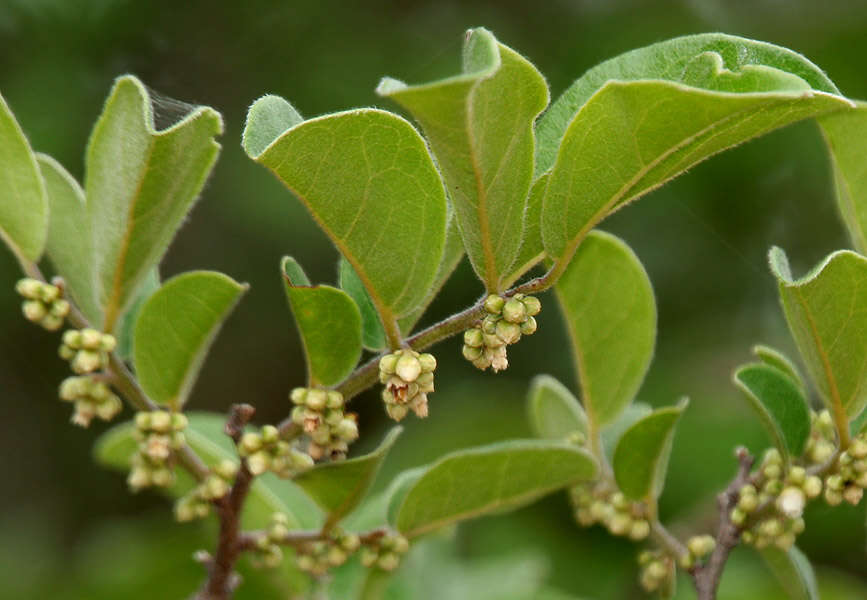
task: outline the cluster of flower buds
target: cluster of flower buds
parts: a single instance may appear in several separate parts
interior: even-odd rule
[[[833,467],[825,479],[825,490],[824,497],[827,503],[832,506],[838,505],[844,500],[852,505],[857,505],[862,499],[864,491],[867,486],[867,432],[862,432],[853,438],[848,448],[839,455]]]
[[[366,543],[361,552],[361,562],[364,566],[369,568],[375,566],[386,571],[393,571],[399,566],[401,557],[409,551],[410,547],[409,541],[403,536],[398,534],[387,534]]]
[[[646,517],[646,508],[643,503],[630,501],[622,492],[615,490],[605,481],[578,486],[570,490],[571,499],[575,508],[575,518],[581,526],[591,526],[598,523],[604,525],[613,536],[625,536],[634,541],[640,541],[646,539],[650,533],[650,525]]]
[[[22,311],[26,319],[37,324],[50,331],[55,331],[61,328],[71,308],[69,302],[62,298],[62,293],[59,287],[30,278],[26,278],[18,281],[16,285],[16,291],[25,299],[22,305]]]
[[[779,451],[773,448],[765,452],[761,465],[748,484],[741,487],[736,507],[731,511],[730,518],[735,525],[745,528],[742,534],[743,542],[762,548],[772,545],[787,551],[795,542],[796,536],[804,530],[803,512],[807,501],[820,495],[823,487],[821,479],[817,476],[808,474],[804,467],[795,464],[787,468]]]
[[[401,349],[382,357],[379,363],[380,380],[385,386],[381,394],[388,414],[392,419],[399,421],[404,418],[410,409],[420,418],[428,417],[428,409],[427,394],[434,392],[434,373],[437,362],[432,354],[421,354],[410,349]]]
[[[116,339],[112,335],[102,333],[95,329],[87,328],[82,330],[67,330],[63,336],[63,342],[59,349],[60,357],[70,362],[72,370],[78,374],[91,373],[105,368],[108,363],[108,354],[116,348]]]
[[[688,539],[686,544],[687,552],[685,555],[679,557],[680,566],[684,569],[690,569],[703,560],[712,553],[716,546],[716,540],[710,535],[698,535]]]
[[[105,421],[109,421],[122,410],[122,403],[119,397],[113,393],[108,385],[92,376],[71,376],[62,382],[59,391],[60,399],[74,404],[74,411],[71,422],[82,427],[87,427],[95,416]]]
[[[659,591],[662,597],[669,597],[674,587],[676,572],[674,561],[668,554],[658,551],[644,551],[639,554],[638,561],[642,568],[640,578],[641,587],[649,593]]]
[[[313,460],[318,460],[324,457],[328,457],[333,460],[345,459],[349,444],[358,439],[358,428],[355,415],[344,413],[344,398],[340,392],[332,390],[297,388],[291,392],[290,398],[295,406],[292,412],[292,421],[301,427],[311,440],[308,453]]]
[[[210,474],[197,486],[190,492],[178,499],[174,507],[176,519],[181,522],[191,521],[198,518],[203,518],[209,514],[212,501],[225,497],[229,492],[238,470],[238,464],[228,459],[224,459],[214,467]]]
[[[313,466],[313,460],[309,454],[302,452],[280,437],[278,429],[272,425],[266,425],[258,432],[247,432],[243,434],[238,445],[239,454],[247,460],[247,465],[252,475],[259,475],[269,470],[282,478],[289,478]]]
[[[174,451],[182,447],[185,442],[183,431],[188,425],[187,417],[180,413],[171,413],[162,409],[149,412],[138,412],[135,418],[135,436],[139,444],[138,450],[132,459],[132,467],[127,482],[134,492],[149,486],[168,487],[174,482],[174,472],[171,459]]]
[[[818,466],[827,463],[833,456],[837,449],[836,432],[833,420],[828,410],[823,410],[818,413],[811,411],[811,430],[805,450],[805,457],[809,464]]]
[[[285,514],[277,512],[272,514],[270,526],[266,531],[265,535],[261,536],[256,539],[256,544],[253,555],[253,562],[259,566],[270,568],[275,568],[281,564],[283,559],[283,553],[279,543],[289,532],[289,522],[288,518]]]
[[[358,535],[335,530],[334,529],[326,540],[319,540],[303,546],[298,549],[296,564],[301,570],[317,577],[325,575],[329,570],[345,563],[349,556],[360,548],[361,543]]]
[[[541,304],[537,298],[516,293],[513,297],[507,299],[497,295],[489,295],[484,304],[487,314],[479,324],[464,332],[463,356],[478,368],[484,370],[490,367],[496,372],[506,369],[508,365],[506,346],[517,343],[523,335],[531,335],[538,328],[534,317],[541,311]]]

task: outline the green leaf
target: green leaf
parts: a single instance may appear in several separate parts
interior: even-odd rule
[[[384,330],[375,307],[362,282],[348,261],[341,257],[338,266],[338,283],[341,289],[349,295],[358,307],[361,316],[362,342],[364,348],[377,352],[385,348],[387,343]]]
[[[787,49],[766,43],[724,34],[710,33],[675,38],[631,51],[606,61],[589,70],[566,90],[540,119],[537,126],[537,174],[549,170],[554,164],[561,141],[576,113],[609,80],[629,81],[659,79],[712,90],[742,91],[805,87],[833,94],[840,94],[836,87],[821,69],[799,54]]]
[[[154,402],[177,410],[184,406],[209,349],[220,327],[247,288],[219,272],[195,271],[177,276],[169,280],[145,302],[141,309],[135,328],[133,357],[137,377],[143,389]]]
[[[374,109],[360,109],[328,115],[298,123],[296,119],[285,117],[281,133],[260,152],[256,152],[275,130],[275,105],[286,101],[270,96],[258,101],[250,108],[245,133],[245,149],[255,161],[269,168],[304,204],[355,270],[368,292],[386,328],[418,306],[427,295],[442,259],[446,220],[446,201],[443,186],[424,141],[411,125],[394,114]],[[263,102],[267,103],[268,111],[260,110]],[[264,122],[261,117],[264,112],[269,116]]]
[[[21,262],[38,262],[46,242],[48,227],[48,205],[44,186],[35,157],[25,136],[4,98],[0,94],[0,198],[4,198],[0,205],[0,237],[9,247]]]
[[[611,234],[597,231],[587,236],[567,269],[556,284],[555,291],[564,315],[572,343],[575,361],[582,392],[582,400],[592,432],[615,419],[632,401],[640,386],[652,359],[656,334],[656,307],[650,281],[639,260],[626,244]]]
[[[426,310],[439,293],[446,282],[460,263],[464,255],[464,248],[456,217],[453,211],[449,210],[447,220],[446,233],[443,256],[426,298],[411,312],[399,319],[400,330],[405,334],[411,332]]]
[[[48,232],[45,250],[58,274],[64,278],[66,290],[84,315],[92,323],[102,323],[102,313],[96,301],[93,286],[92,251],[89,223],[87,219],[86,204],[84,192],[76,180],[53,158],[44,154],[36,154],[44,185],[49,208]]]
[[[124,76],[117,80],[91,135],[86,156],[86,175],[85,186],[95,269],[94,280],[98,302],[104,310],[103,330],[112,332],[133,299],[140,285],[152,268],[158,264],[177,230],[199,193],[217,157],[219,147],[214,138],[223,132],[221,116],[210,108],[196,107],[179,122],[163,130],[155,130],[150,96],[142,83],[132,76]]]
[[[787,460],[802,454],[810,433],[811,423],[807,401],[800,386],[786,373],[774,367],[759,362],[739,367],[733,375],[733,381],[745,394],[771,436],[773,442]]]
[[[289,128],[301,123],[305,120],[292,105],[279,96],[271,95],[266,95],[257,100],[250,108],[247,115],[247,124],[242,135],[242,146],[247,154],[252,157],[260,156],[271,143]]]
[[[566,440],[571,435],[577,432],[587,435],[588,431],[587,417],[578,401],[566,387],[554,378],[548,375],[539,375],[533,379],[528,396],[530,421],[534,431],[539,437],[557,440]]]
[[[377,88],[378,93],[394,100],[409,111],[421,125],[431,144],[454,204],[465,246],[475,271],[491,292],[500,291],[521,246],[524,209],[532,180],[535,142],[533,128],[534,120],[548,103],[549,95],[545,80],[532,64],[508,47],[499,43],[488,30],[477,28],[467,32],[463,53],[463,69],[460,75],[424,85],[409,86],[386,77]]]
[[[367,494],[382,463],[402,430],[399,426],[391,429],[377,449],[371,453],[348,460],[321,464],[303,473],[295,478],[295,483],[305,490],[308,494],[327,514],[326,525],[334,525],[358,506]]]
[[[867,403],[867,312],[861,308],[867,305],[867,259],[851,251],[839,251],[830,255],[802,279],[793,280],[786,255],[782,249],[773,247],[769,256],[771,268],[778,280],[781,301],[789,327],[812,379],[835,420],[839,433],[845,437],[848,433],[848,421],[860,413]]]
[[[653,412],[652,407],[644,402],[634,402],[626,407],[615,420],[602,428],[600,436],[603,449],[609,461],[612,461],[616,447],[624,433],[633,425]]]
[[[800,372],[792,360],[780,351],[768,346],[757,344],[752,349],[752,353],[764,363],[777,369],[783,372],[790,377],[803,389],[806,387]]]
[[[132,361],[135,331],[135,325],[142,308],[148,299],[159,289],[161,284],[158,269],[154,268],[149,273],[143,282],[129,308],[124,314],[116,331],[117,343],[117,353],[123,360]]]
[[[787,85],[773,91],[764,90],[710,91],[668,81],[643,80],[630,82],[608,81],[580,109],[566,130],[547,185],[542,214],[542,236],[546,253],[553,258],[567,261],[585,235],[609,214],[716,153],[796,121],[853,107],[852,103],[844,98],[816,90],[793,90]],[[723,69],[712,73],[715,78],[725,78],[727,72]]]
[[[807,558],[798,548],[793,546],[787,552],[774,546],[768,546],[759,551],[761,555],[788,595],[793,600],[819,600],[820,597],[814,571]]]
[[[633,499],[654,501],[659,495],[663,486],[672,444],[675,426],[688,403],[685,399],[676,406],[657,409],[634,424],[624,432],[614,452],[613,466],[616,482],[623,493]]]
[[[327,285],[312,286],[298,263],[292,257],[284,257],[280,263],[287,295],[305,350],[310,385],[332,385],[341,381],[350,373],[361,357],[362,347],[362,318],[357,305],[344,291]]]
[[[307,495],[291,481],[278,479],[272,474],[265,474],[254,481],[244,508],[243,526],[250,529],[266,527],[270,523],[273,512],[284,512],[289,519],[291,528],[318,528],[322,522],[322,513]],[[213,466],[226,459],[237,462],[238,458],[232,441],[223,433],[226,417],[220,414],[188,412],[189,425],[185,432],[186,441],[207,465]],[[97,440],[94,451],[97,461],[106,466],[123,471],[129,470],[131,458],[139,446],[134,437],[135,425],[131,421],[112,427]],[[188,492],[195,483],[181,468],[176,467],[177,483],[167,491],[170,496],[178,497]]]
[[[822,117],[818,121],[830,154],[836,194],[839,209],[855,249],[863,254],[867,253],[867,163],[864,159],[867,134],[867,102],[856,102],[856,111],[833,114]]]
[[[591,479],[596,475],[597,467],[592,457],[582,450],[562,443],[542,440],[515,440],[452,453],[433,464],[408,491],[398,511],[396,522],[397,529],[409,537],[415,537],[462,520],[520,507],[558,489]]]
[[[543,260],[545,255],[542,238],[541,226],[543,202],[550,173],[545,173],[534,182],[529,194],[524,219],[524,236],[519,254],[511,268],[511,273],[506,279],[506,285],[510,287],[522,276],[536,265]]]

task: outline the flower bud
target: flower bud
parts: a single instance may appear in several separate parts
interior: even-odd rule
[[[808,498],[815,498],[821,494],[822,490],[822,480],[817,476],[813,475],[806,478],[802,486],[804,492]]]
[[[436,369],[437,363],[436,358],[432,354],[426,353],[422,353],[418,358],[423,373],[432,373]]]
[[[837,506],[843,501],[843,497],[841,492],[833,489],[829,487],[825,487],[824,496],[826,503],[830,506]]]
[[[97,330],[90,328],[81,330],[81,347],[87,350],[96,351],[101,349],[102,334]]]
[[[531,317],[535,316],[539,314],[541,310],[541,303],[536,297],[532,296],[526,296],[521,299],[525,307],[527,314]]]
[[[262,448],[262,438],[258,433],[252,432],[247,432],[242,435],[239,444],[239,449],[242,456],[253,454]]]
[[[634,541],[640,541],[646,539],[650,533],[650,526],[647,520],[640,519],[634,521],[629,532],[629,538]]]
[[[716,545],[715,539],[709,535],[692,536],[687,543],[687,547],[690,553],[696,557],[701,558],[710,554],[714,549]]]
[[[278,441],[279,437],[279,432],[277,428],[273,425],[268,425],[262,426],[261,433],[262,439],[264,444],[272,444]]]
[[[45,305],[41,302],[37,300],[32,300],[26,301],[22,304],[22,312],[26,319],[32,322],[39,322],[47,316],[47,311]]]
[[[502,320],[497,323],[495,331],[496,336],[500,338],[504,344],[513,344],[518,342],[521,337],[521,326],[519,325]]]
[[[407,352],[403,352],[397,362],[395,369],[395,374],[403,380],[408,383],[414,382],[422,372],[422,366],[419,360],[414,356]]]
[[[482,347],[484,342],[482,329],[475,327],[465,331],[463,336],[464,344],[469,347],[476,348]]]
[[[867,442],[860,438],[856,437],[852,442],[850,446],[847,451],[853,458],[858,459],[862,459],[867,458]]]
[[[497,295],[492,294],[487,297],[484,304],[484,307],[487,312],[494,315],[498,315],[504,310],[504,306],[506,303],[505,299]]]
[[[170,431],[172,427],[172,418],[170,412],[161,410],[151,412],[150,429],[156,432],[162,433],[166,433]]]
[[[260,450],[250,455],[247,459],[248,468],[251,473],[256,476],[260,475],[269,469],[271,461],[268,453],[263,450]]]
[[[344,400],[343,395],[339,392],[335,390],[330,390],[326,392],[327,399],[326,402],[326,407],[333,410],[342,409],[344,406]]]
[[[107,334],[102,334],[100,342],[100,349],[105,352],[113,352],[117,345],[116,339],[113,335]]]
[[[806,502],[806,497],[804,492],[798,487],[791,486],[785,488],[780,494],[776,501],[776,507],[781,513],[792,519],[801,518]]]
[[[843,491],[842,494],[844,500],[853,506],[859,504],[863,496],[864,489],[855,485],[847,485]]]
[[[87,350],[81,350],[76,353],[71,364],[72,370],[79,374],[91,373],[99,369],[102,365],[102,360],[98,353]]]
[[[359,434],[356,422],[350,418],[343,418],[336,427],[336,435],[341,439],[348,442],[357,439]]]
[[[505,302],[502,312],[503,317],[508,323],[518,324],[522,323],[527,317],[527,310],[522,302],[514,298],[512,298]]]
[[[29,299],[39,299],[41,296],[42,283],[36,279],[30,278],[25,278],[17,281],[15,288],[17,293],[22,296]]]
[[[317,389],[310,389],[306,395],[305,404],[311,410],[319,412],[326,408],[328,400],[328,396],[325,390]]]
[[[400,559],[395,553],[387,552],[380,556],[376,562],[377,566],[381,569],[387,571],[392,571],[396,569],[399,565]]]
[[[523,335],[532,335],[537,329],[537,322],[535,318],[531,316],[526,319],[520,326],[520,330]]]

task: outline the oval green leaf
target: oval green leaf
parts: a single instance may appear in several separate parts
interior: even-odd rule
[[[92,132],[87,150],[85,187],[94,261],[94,279],[97,299],[104,313],[103,331],[112,332],[150,270],[158,264],[201,190],[221,148],[214,138],[222,133],[222,121],[219,113],[207,107],[194,107],[182,120],[163,130],[155,129],[151,98],[144,85],[135,77],[125,76],[118,79]]]
[[[603,86],[578,112],[565,134],[546,189],[542,218],[542,235],[545,249],[549,256],[567,261],[585,235],[605,217],[627,203],[652,190],[701,161],[723,150],[791,123],[830,112],[851,108],[851,103],[844,98],[819,91],[791,91],[744,93],[713,92],[664,81],[610,82]]]
[[[33,152],[21,128],[4,98],[0,94],[0,198],[4,198],[0,205],[0,237],[9,247],[22,264],[37,262],[42,254],[46,241],[48,226],[48,205],[42,178]]]
[[[864,159],[865,149],[864,141],[867,137],[867,102],[856,102],[857,110],[828,115],[818,120],[829,151],[838,207],[855,249],[863,254],[867,253],[867,163]]]
[[[830,255],[808,274],[799,280],[793,280],[785,253],[779,248],[774,247],[769,256],[771,268],[778,280],[780,297],[788,324],[808,371],[822,398],[835,420],[839,432],[844,440],[848,437],[849,419],[854,418],[867,406],[867,311],[863,310],[867,303],[867,259],[851,251],[839,251]]]
[[[623,241],[607,233],[597,231],[588,235],[554,289],[565,318],[571,340],[584,406],[592,432],[615,420],[634,398],[649,367],[653,355],[656,333],[656,306],[649,278],[637,257]]]
[[[557,440],[566,440],[571,435],[577,432],[587,435],[588,431],[587,417],[578,401],[574,396],[564,385],[554,378],[548,375],[540,375],[533,378],[528,397],[528,404],[530,421],[534,431],[539,437]]]
[[[395,426],[386,436],[378,448],[371,453],[348,460],[321,464],[297,476],[294,480],[326,513],[326,528],[335,525],[356,508],[362,501],[372,485],[382,463],[403,429]]]
[[[45,187],[49,208],[49,220],[46,252],[57,273],[64,278],[66,290],[81,311],[91,323],[102,323],[102,314],[94,294],[91,238],[84,191],[76,180],[53,158],[44,154],[36,154]]]
[[[432,465],[410,488],[398,510],[396,526],[406,537],[414,537],[466,519],[520,507],[554,491],[596,477],[597,465],[593,458],[583,450],[562,443],[539,440],[515,440],[457,452],[444,457]]]
[[[634,424],[621,436],[614,453],[613,466],[616,482],[621,491],[627,496],[636,500],[644,500],[655,501],[661,492],[663,486],[672,444],[675,426],[687,404],[685,400],[676,406],[657,409]]]
[[[338,266],[338,284],[342,290],[348,294],[358,307],[361,316],[362,338],[362,345],[367,349],[376,352],[386,348],[386,339],[384,330],[375,307],[362,282],[348,261],[341,257]]]
[[[138,379],[143,389],[154,402],[179,410],[186,402],[209,349],[220,327],[247,288],[219,272],[195,271],[176,276],[168,281],[145,302],[140,311],[135,327],[133,361]]]
[[[787,356],[778,350],[768,346],[759,344],[752,347],[752,353],[762,362],[783,372],[790,377],[803,389],[805,389],[805,385],[799,370],[793,361]]]
[[[446,201],[443,186],[424,141],[410,124],[394,114],[374,109],[358,109],[299,122],[291,115],[287,101],[269,96],[254,103],[249,112],[245,133],[245,150],[257,162],[269,168],[301,200],[351,265],[365,286],[384,323],[391,324],[418,306],[426,296],[442,259],[446,220]],[[282,127],[275,127],[274,122],[281,118],[276,106],[284,105]],[[264,102],[269,110],[261,109]]]
[[[810,433],[811,423],[808,404],[801,388],[789,374],[766,364],[755,363],[740,367],[733,375],[733,381],[744,393],[770,435],[774,444],[787,459],[800,456],[803,452]]]
[[[801,55],[787,49],[767,43],[719,33],[710,33],[679,37],[633,50],[603,62],[589,70],[571,85],[539,120],[537,127],[537,174],[549,170],[554,164],[561,141],[575,114],[609,80],[629,81],[653,79],[665,80],[710,90],[735,92],[768,90],[767,88],[803,87],[834,94],[840,94],[836,87],[821,69]]]
[[[526,200],[532,182],[535,144],[533,125],[535,119],[547,105],[549,96],[545,79],[530,62],[506,46],[499,43],[488,30],[477,28],[467,32],[463,53],[463,69],[460,75],[427,84],[410,86],[386,77],[378,87],[378,93],[394,100],[409,111],[420,124],[431,144],[454,204],[467,253],[476,272],[490,292],[502,291],[505,279],[518,254],[523,237],[521,233]]]
[[[362,318],[358,307],[351,297],[341,290],[327,285],[312,286],[298,263],[290,257],[284,257],[281,266],[287,296],[304,346],[310,385],[330,386],[340,382],[350,373],[361,357],[362,347]]]
[[[265,474],[254,481],[244,508],[243,527],[251,529],[267,527],[274,512],[284,512],[288,517],[292,528],[318,528],[323,521],[321,512],[309,497],[291,481],[279,479],[271,474]],[[188,413],[189,425],[185,432],[186,441],[207,465],[213,466],[226,459],[238,462],[237,454],[231,439],[222,432],[227,418],[220,414],[192,412]],[[129,469],[130,461],[138,446],[133,434],[136,427],[131,421],[113,427],[99,438],[94,449],[96,460],[105,466],[124,471]],[[167,491],[170,496],[179,497],[189,491],[194,485],[194,481],[181,468],[176,467],[177,483]]]

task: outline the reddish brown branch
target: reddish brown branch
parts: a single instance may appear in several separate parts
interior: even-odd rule
[[[737,505],[740,489],[749,482],[749,478],[754,459],[745,448],[740,447],[736,453],[739,465],[737,474],[725,490],[718,495],[717,500],[720,516],[720,522],[714,550],[705,564],[694,567],[691,571],[699,600],[714,600],[716,595],[725,564],[731,552],[740,543],[741,529],[732,522],[730,516],[731,512]]]
[[[240,530],[240,521],[243,505],[254,478],[247,465],[246,459],[242,458],[238,472],[229,494],[213,502],[220,522],[219,538],[216,552],[213,558],[208,564],[208,579],[196,596],[196,600],[228,600],[241,579],[234,572],[234,566],[241,552],[245,549]],[[252,417],[255,409],[248,404],[237,404],[232,406],[224,432],[238,444],[244,427]]]

